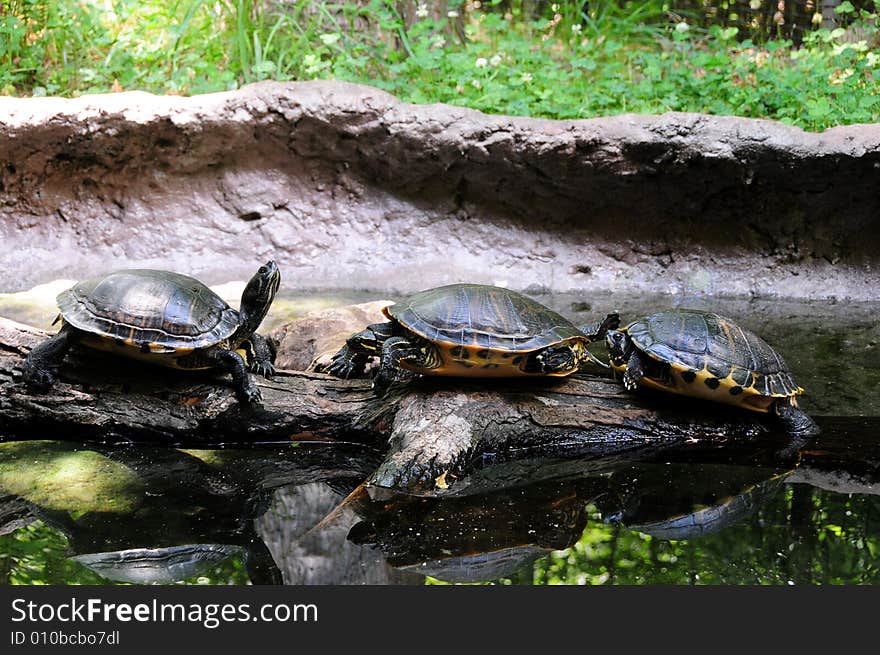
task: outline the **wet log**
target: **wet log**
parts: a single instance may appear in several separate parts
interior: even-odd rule
[[[265,403],[253,410],[237,403],[229,380],[222,376],[177,372],[75,348],[64,362],[57,384],[47,393],[33,393],[24,386],[19,369],[30,348],[47,336],[38,330],[0,318],[0,439],[56,439],[121,440],[173,444],[204,444],[331,440],[364,442],[388,451],[385,459],[368,481],[376,486],[439,494],[467,492],[485,468],[493,470],[492,486],[522,483],[538,470],[547,471],[547,459],[630,457],[691,440],[730,441],[772,432],[773,426],[760,416],[645,394],[629,395],[615,380],[599,375],[580,375],[565,379],[534,379],[498,382],[422,379],[394,387],[385,395],[375,395],[368,380],[341,380],[313,372],[281,370],[273,381],[258,379]]]
[[[372,397],[368,383],[350,384],[323,375],[281,370],[274,381],[258,379],[265,402],[263,408],[249,408],[237,402],[228,377],[159,368],[89,350],[74,348],[65,360],[57,384],[46,393],[32,393],[22,382],[20,368],[29,350],[47,336],[45,332],[0,318],[0,437],[139,441],[174,444],[211,444],[237,442],[338,439],[355,437],[358,441],[370,441],[369,426],[360,427],[354,420]]]

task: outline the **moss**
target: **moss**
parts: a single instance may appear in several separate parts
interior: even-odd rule
[[[70,444],[51,441],[6,442],[0,445],[0,492],[18,496],[47,509],[74,512],[104,512],[125,513],[132,512],[139,506],[144,489],[143,485],[134,471],[96,452]]]

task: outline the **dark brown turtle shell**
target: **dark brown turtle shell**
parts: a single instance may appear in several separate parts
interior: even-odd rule
[[[669,364],[678,372],[692,373],[707,380],[707,386],[721,391],[742,393],[773,397],[787,397],[797,395],[803,391],[795,382],[785,361],[769,344],[752,332],[739,326],[732,320],[714,313],[688,309],[674,309],[656,313],[630,324],[624,329],[638,349],[657,360]]]
[[[387,317],[396,321],[409,330],[434,343],[477,347],[506,352],[520,352],[536,350],[574,338],[585,338],[582,332],[568,320],[545,306],[523,295],[510,290],[494,286],[470,284],[454,284],[419,292],[384,310]]]
[[[147,269],[134,269],[116,272],[81,282],[56,296],[63,320],[79,330],[111,340],[123,341],[132,346],[149,347],[151,353],[184,351],[213,346],[230,337],[239,326],[239,313],[202,283],[191,277],[172,272]]]

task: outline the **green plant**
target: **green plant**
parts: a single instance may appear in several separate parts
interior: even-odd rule
[[[451,18],[413,2],[406,13],[400,0],[269,2],[262,0],[177,0],[173,2],[116,0],[103,4],[81,4],[76,0],[3,0],[0,21],[0,93],[69,95],[134,88],[160,93],[192,94],[235,88],[254,81],[333,78],[375,85],[412,102],[447,102],[496,113],[564,118],[582,118],[628,112],[694,111],[777,119],[815,131],[837,124],[880,121],[878,5],[843,3],[837,9],[852,24],[831,31],[814,24],[799,47],[786,39],[753,40],[734,25],[715,24],[704,30],[686,2],[593,0],[583,12],[583,2],[535,3],[515,2],[447,3],[458,16]]]

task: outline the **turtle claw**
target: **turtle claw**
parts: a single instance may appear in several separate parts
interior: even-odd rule
[[[622,381],[625,389],[631,392],[635,391],[637,389],[638,385],[637,381],[630,375],[629,370],[623,374]]]
[[[327,367],[325,372],[336,377],[344,379],[348,379],[354,376],[355,372],[355,368],[350,361],[333,360]]]
[[[56,375],[55,371],[46,368],[42,368],[34,366],[26,366],[23,370],[23,380],[26,386],[30,389],[39,392],[47,392],[54,384],[56,379]]]
[[[241,390],[239,399],[241,403],[254,407],[262,406],[262,394],[258,387],[253,385]]]
[[[339,378],[348,379],[363,375],[366,364],[356,361],[347,351],[343,350],[333,356],[329,364],[324,367],[322,371]]]
[[[267,379],[272,379],[276,372],[274,365],[270,362],[265,362],[257,361],[252,365],[250,369],[252,373],[259,375]]]
[[[399,380],[396,376],[388,374],[380,369],[373,378],[372,385],[372,389],[379,395],[384,394],[393,384]]]
[[[390,386],[393,381],[386,375],[377,372],[372,381],[372,389],[378,394],[383,394]]]

